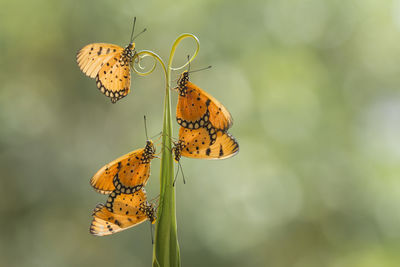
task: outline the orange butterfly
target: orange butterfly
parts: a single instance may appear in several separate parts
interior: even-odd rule
[[[221,131],[216,131],[216,141],[210,146],[210,137],[208,133],[207,129],[203,128],[193,129],[188,129],[181,126],[179,133],[179,141],[175,143],[173,150],[175,156],[175,160],[179,162],[181,156],[192,158],[207,159],[225,159],[233,156],[238,153],[239,149],[239,145],[237,141],[228,133]]]
[[[184,71],[181,75],[178,81],[178,86],[179,96],[176,113],[176,117],[178,124],[185,128],[196,129],[206,127],[210,136],[210,144],[214,144],[216,137],[216,133],[218,130],[225,131],[232,126],[233,120],[228,110],[216,99],[194,84],[189,81],[189,71]]]
[[[124,48],[117,45],[104,43],[94,43],[84,46],[77,54],[76,58],[79,66],[83,73],[92,78],[96,78],[96,84],[98,88],[102,93],[111,98],[111,102],[114,103],[127,95],[130,91],[130,71],[132,60],[136,54],[133,35],[136,18],[135,17],[131,38],[131,42]]]
[[[124,194],[118,191],[113,191],[108,198],[106,205],[100,204],[97,205],[92,214],[93,218],[90,228],[90,233],[97,236],[103,236],[113,234],[137,225],[149,219],[152,224],[155,223],[156,217],[156,210],[155,206],[147,201],[146,191],[142,188],[141,190],[137,191],[133,194]]]
[[[152,141],[148,140],[145,147],[131,152],[120,157],[105,165],[92,177],[90,182],[96,191],[103,194],[109,194],[116,189],[122,193],[131,194],[137,191],[147,184],[150,174],[150,162],[155,156],[155,148]]]

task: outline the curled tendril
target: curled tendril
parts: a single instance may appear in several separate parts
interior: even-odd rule
[[[155,53],[151,51],[147,50],[142,50],[135,54],[135,55],[132,61],[132,68],[135,73],[141,76],[145,76],[150,74],[155,70],[157,61],[161,64],[165,73],[166,73],[166,70],[165,65],[161,58]],[[145,72],[140,71],[136,68],[135,63],[137,64],[139,68],[143,70],[144,68],[141,64],[141,60],[146,57],[151,57],[154,59],[153,64],[150,70]]]
[[[152,51],[148,50],[143,50],[136,53],[133,59],[132,68],[135,73],[141,76],[145,76],[151,74],[155,70],[156,66],[156,60],[161,64],[164,71],[166,77],[166,81],[168,88],[170,87],[169,82],[170,84],[171,71],[179,70],[187,66],[190,62],[194,60],[197,55],[199,51],[200,45],[199,39],[195,35],[186,33],[178,37],[173,44],[171,51],[167,69],[164,63],[160,56]],[[187,38],[192,38],[196,43],[196,49],[193,55],[184,65],[177,67],[172,67],[172,63],[176,49],[181,41]],[[145,68],[141,64],[141,60],[146,57],[152,57],[154,60],[153,64],[150,70],[145,72],[141,72]],[[136,69],[135,62],[137,65],[141,70]]]
[[[200,43],[198,39],[195,35],[186,33],[184,34],[183,34],[176,39],[172,47],[172,49],[170,55],[168,66],[168,70],[179,70],[183,68],[189,64],[197,55],[200,47]],[[176,49],[180,42],[186,38],[191,38],[195,41],[197,46],[195,51],[192,57],[183,65],[179,67],[172,67],[172,63],[175,52]]]

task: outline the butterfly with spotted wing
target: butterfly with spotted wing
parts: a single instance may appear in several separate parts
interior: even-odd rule
[[[239,149],[239,145],[235,138],[228,133],[220,130],[215,133],[216,135],[215,142],[210,145],[210,137],[206,128],[190,129],[185,128],[181,126],[179,133],[179,140],[175,144],[172,150],[175,156],[175,161],[179,162],[181,156],[192,158],[205,159],[224,159],[229,158],[233,156],[238,153]]]
[[[127,194],[133,193],[146,185],[150,175],[150,164],[152,159],[155,158],[155,148],[152,141],[148,140],[145,147],[136,150],[122,156],[105,165],[91,178],[90,183],[97,192],[104,194],[110,194],[112,191],[117,190]]]
[[[156,218],[156,209],[154,204],[150,204],[147,200],[146,192],[144,188],[142,188],[133,194],[124,194],[116,190],[111,193],[105,205],[101,204],[97,205],[92,214],[93,218],[90,228],[90,233],[97,236],[101,236],[110,235],[137,225],[148,220],[154,225]]]
[[[233,120],[228,110],[215,98],[194,84],[189,81],[189,71],[184,71],[179,78],[177,90],[179,91],[179,95],[176,112],[176,119],[179,125],[185,128],[194,129],[204,128],[208,131],[210,145],[214,144],[216,140],[218,131],[224,132],[232,126]]]
[[[104,94],[111,99],[111,103],[115,103],[120,99],[126,96],[130,91],[131,83],[130,78],[131,63],[136,53],[134,40],[138,36],[146,30],[146,28],[134,38],[133,37],[134,29],[136,20],[135,16],[130,43],[124,48],[117,45],[105,43],[94,43],[87,45],[78,51],[76,58],[78,65],[82,72],[91,78],[95,78],[98,89]]]

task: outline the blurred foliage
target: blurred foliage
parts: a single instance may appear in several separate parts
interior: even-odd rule
[[[147,26],[148,32],[137,39],[137,48],[153,50],[166,59],[173,41],[181,33],[190,32],[198,36],[201,43],[200,54],[191,66],[198,68],[212,64],[213,69],[192,74],[191,80],[213,95],[228,107],[235,120],[231,133],[239,140],[241,152],[232,159],[220,161],[181,160],[189,182],[177,184],[177,218],[183,266],[235,266],[356,267],[397,266],[400,259],[400,164],[400,92],[400,1],[356,0],[341,1],[337,0],[165,1],[50,1],[1,1],[0,6],[0,126],[0,266],[150,266],[152,251],[149,226],[145,224],[110,237],[99,238],[89,235],[90,214],[95,205],[106,200],[90,188],[89,179],[104,163],[145,144],[142,116],[148,116],[149,136],[158,133],[162,125],[163,76],[159,67],[150,77],[132,77],[132,93],[115,105],[98,92],[94,81],[81,73],[75,61],[76,51],[90,42],[109,42],[125,46],[129,40],[132,17],[138,16],[138,30]],[[159,161],[154,159],[148,189],[150,198],[159,195]],[[194,50],[190,41],[176,54],[177,66]],[[173,91],[172,98],[175,107],[177,95]]]

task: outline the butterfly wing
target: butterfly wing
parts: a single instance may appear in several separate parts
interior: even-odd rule
[[[212,126],[218,130],[225,130],[231,127],[233,120],[228,110],[216,99],[194,84],[188,81],[186,85],[187,89],[186,94],[179,96],[176,115],[178,123],[183,127],[191,129],[196,129],[204,126],[208,121],[211,122]]]
[[[95,78],[103,66],[112,59],[121,57],[122,53],[124,49],[118,45],[103,43],[94,43],[87,45],[77,52],[77,62],[82,72],[91,78]]]
[[[141,189],[133,194],[122,194],[117,191],[111,193],[106,205],[100,204],[95,207],[93,214],[93,219],[90,228],[90,233],[94,235],[101,236],[113,234],[137,225],[147,220],[154,222],[155,214],[153,213],[148,214],[146,207],[149,207],[145,190]]]
[[[124,97],[129,93],[130,89],[130,59],[126,57],[115,55],[117,56],[113,57],[101,68],[96,77],[96,84],[100,91],[107,96],[110,97],[112,102],[114,103],[118,100]]]
[[[123,53],[124,49],[121,47],[116,45],[103,43],[94,43],[86,46],[79,51],[77,55],[77,61],[80,68],[86,75],[92,78],[96,78],[96,85],[100,91],[108,97],[110,97],[112,102],[114,103],[128,94],[130,90],[130,63],[131,59]]]
[[[239,146],[236,140],[228,133],[220,131],[217,131],[216,136],[216,141],[210,146],[210,136],[208,132],[205,128],[193,129],[189,129],[181,127],[179,133],[179,140],[184,144],[181,149],[180,153],[183,156],[191,158],[208,159],[223,159],[231,157],[238,153],[239,149]]]
[[[98,193],[108,194],[115,190],[117,185],[119,190],[128,192],[128,188],[130,192],[138,189],[142,186],[146,184],[150,174],[150,163],[141,163],[144,155],[144,148],[141,148],[120,157],[105,165],[91,178],[90,183]],[[117,177],[117,179],[113,178]]]

